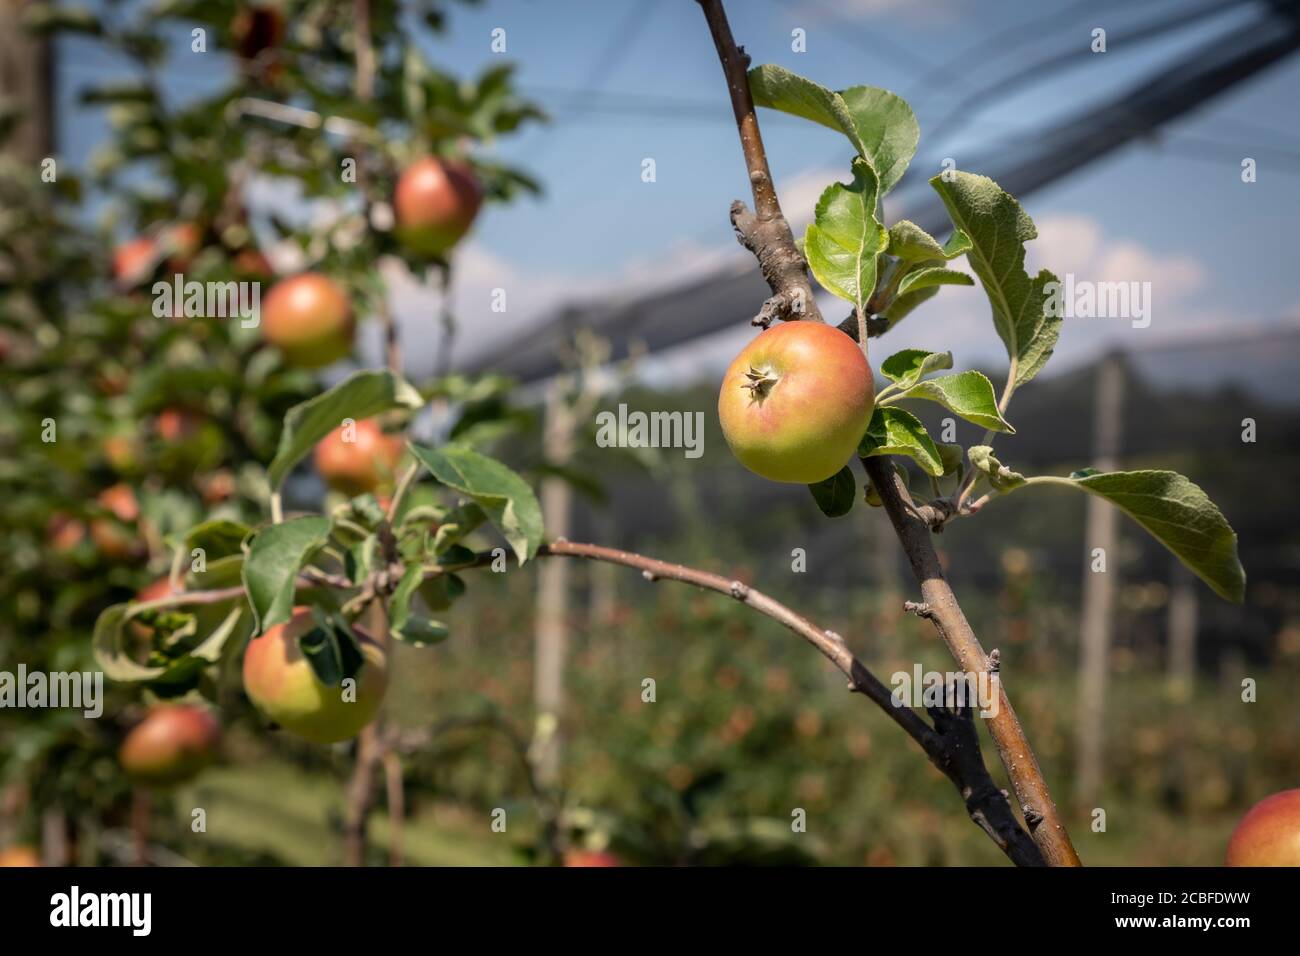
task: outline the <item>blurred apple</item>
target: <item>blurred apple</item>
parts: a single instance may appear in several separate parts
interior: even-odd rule
[[[185,782],[215,759],[220,740],[220,726],[208,708],[191,705],[160,705],[152,708],[141,723],[131,730],[120,749],[119,760],[124,770],[138,781],[156,785],[165,785]]]
[[[46,539],[51,548],[56,552],[61,553],[69,551],[76,547],[86,537],[86,527],[83,522],[65,513],[58,512],[51,515],[46,524]]]
[[[1289,789],[1265,798],[1248,811],[1231,835],[1228,846],[1226,864],[1233,867],[1300,867],[1300,789]]]
[[[261,326],[264,340],[280,349],[290,364],[306,368],[319,368],[330,364],[348,355],[351,351],[354,331],[354,320],[350,301],[342,287],[322,274],[309,272],[279,281],[261,303]]]
[[[274,276],[274,270],[269,260],[260,250],[253,248],[244,248],[235,254],[232,260],[232,266],[235,273],[243,278],[252,279],[268,279]]]
[[[203,230],[194,222],[183,222],[164,229],[161,238],[161,245],[164,252],[168,254],[166,266],[168,275],[187,272],[191,265],[195,256],[202,249]]]
[[[564,853],[563,863],[564,867],[621,867],[623,863],[619,857],[607,851],[602,851],[571,849]]]
[[[97,497],[97,504],[112,515],[92,519],[89,526],[90,536],[100,553],[107,558],[121,560],[132,558],[142,553],[142,545],[136,532],[126,527],[135,523],[140,515],[138,503],[133,490],[127,485],[119,483],[104,490]]]
[[[394,193],[395,233],[399,241],[414,251],[431,255],[441,255],[453,247],[467,232],[476,218],[483,199],[482,190],[471,169],[463,163],[427,156],[407,167],[400,176]]]
[[[314,459],[317,470],[329,486],[353,497],[391,484],[404,447],[400,438],[385,434],[374,420],[366,419],[349,425],[345,424],[334,430],[316,445]]]
[[[245,652],[242,672],[245,691],[255,706],[268,720],[312,742],[326,744],[351,739],[373,720],[384,697],[387,686],[387,653],[377,641],[356,629],[364,661],[356,677],[355,698],[346,700],[344,689],[323,684],[302,651],[299,640],[317,627],[316,618],[309,607],[297,607],[289,621],[272,627],[261,636],[251,640]]]
[[[139,237],[119,245],[114,251],[112,258],[112,270],[114,279],[120,288],[127,289],[135,287],[150,277],[157,266],[159,251],[156,243],[151,237]]]
[[[0,867],[16,867],[29,868],[41,866],[40,855],[34,847],[19,844],[7,847],[0,851]]]

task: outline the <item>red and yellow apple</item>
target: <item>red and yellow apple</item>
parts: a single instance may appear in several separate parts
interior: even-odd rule
[[[1262,800],[1246,813],[1231,835],[1227,850],[1226,864],[1233,867],[1300,867],[1300,789],[1290,789],[1275,794]]]
[[[41,860],[38,851],[32,846],[19,844],[7,847],[0,851],[0,868],[19,867],[24,868],[41,867]]]
[[[411,164],[400,174],[394,195],[395,233],[399,241],[414,251],[431,255],[441,255],[450,249],[466,234],[476,218],[483,199],[482,189],[471,169],[460,162],[433,157],[425,157]]]
[[[138,555],[143,550],[138,535],[127,526],[133,526],[141,514],[134,490],[128,485],[119,483],[104,490],[97,496],[97,504],[110,514],[92,519],[89,526],[90,537],[102,555],[111,559],[124,560]]]
[[[391,486],[395,471],[403,452],[403,443],[399,438],[385,434],[374,420],[366,419],[349,424],[345,423],[317,443],[314,453],[314,462],[319,473],[329,486],[351,496],[372,492],[382,487]]]
[[[119,752],[119,763],[129,775],[142,782],[157,785],[176,784],[190,779],[215,759],[220,740],[220,726],[211,711],[204,707],[192,705],[169,704],[154,706],[141,722],[129,732]]]
[[[322,274],[308,272],[281,281],[273,287],[261,305],[261,324],[263,339],[279,348],[289,363],[303,368],[320,368],[347,356],[351,352],[354,330],[354,319],[351,304],[347,294],[339,284]]]
[[[259,249],[249,247],[240,250],[232,257],[232,268],[237,275],[250,279],[270,279],[274,274],[274,269],[268,259]]]
[[[57,512],[50,516],[46,525],[46,539],[52,549],[58,553],[64,553],[74,549],[86,536],[86,527],[83,522],[65,513]]]
[[[157,265],[159,254],[158,246],[154,239],[146,236],[133,239],[118,246],[114,251],[112,258],[112,270],[114,279],[120,287],[127,289],[135,287],[151,276]]]
[[[734,359],[723,378],[718,407],[723,434],[735,457],[749,470],[773,481],[812,484],[832,477],[855,452],[872,416],[874,398],[871,369],[855,341],[837,328],[823,323],[803,320],[783,323],[763,331]]]
[[[182,222],[169,227],[161,233],[161,246],[169,256],[166,263],[168,275],[186,272],[192,264],[194,257],[202,249],[203,229],[194,222]]]
[[[243,665],[244,690],[258,711],[270,721],[312,742],[324,744],[339,742],[354,737],[375,718],[387,688],[387,652],[380,643],[355,628],[364,662],[357,674],[355,688],[331,687],[321,681],[302,651],[299,640],[318,626],[311,608],[297,607],[289,621],[272,627],[261,636],[253,638],[246,649]]]
[[[571,849],[564,852],[563,863],[564,867],[622,867],[622,861],[615,855],[607,851],[602,851],[578,849]]]

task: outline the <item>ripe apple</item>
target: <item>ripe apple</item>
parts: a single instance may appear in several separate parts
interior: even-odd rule
[[[86,534],[86,527],[83,522],[65,513],[58,512],[51,515],[46,524],[46,539],[52,549],[58,553],[65,553],[76,547],[84,538]]]
[[[345,357],[351,350],[354,331],[354,321],[351,304],[345,291],[336,282],[318,273],[303,273],[276,283],[261,306],[261,326],[264,340],[280,349],[290,363],[305,368],[319,368]]]
[[[138,502],[134,492],[129,485],[118,483],[102,491],[97,497],[97,502],[124,523],[131,523],[137,520],[140,514]]]
[[[1231,835],[1228,846],[1226,862],[1228,866],[1300,867],[1300,789],[1289,789],[1265,798],[1248,811]]]
[[[562,864],[566,867],[622,867],[622,861],[615,855],[607,851],[599,851],[575,849],[565,851]]]
[[[124,526],[133,525],[140,516],[139,506],[134,492],[129,485],[119,483],[103,490],[96,498],[98,505],[112,515],[92,519],[90,523],[90,537],[103,556],[115,559],[125,559],[135,556],[141,549],[137,536]]]
[[[268,279],[274,276],[274,270],[270,262],[264,254],[258,249],[249,247],[242,249],[233,256],[232,263],[233,271],[238,275],[250,279]]]
[[[314,460],[317,470],[329,486],[350,496],[374,491],[382,486],[391,485],[395,470],[403,452],[403,443],[398,437],[385,434],[374,420],[366,419],[347,425],[341,425],[315,445]]]
[[[161,235],[161,245],[169,255],[166,266],[168,275],[186,272],[192,263],[194,256],[202,249],[203,229],[194,222],[183,222],[166,228]]]
[[[394,196],[397,238],[412,250],[429,255],[441,255],[454,246],[467,232],[475,219],[483,199],[482,190],[471,169],[462,163],[433,157],[425,157],[408,166],[399,177]]]
[[[718,407],[723,434],[735,457],[752,472],[774,481],[810,484],[832,477],[855,451],[871,419],[874,402],[871,370],[855,340],[831,325],[809,321],[790,321],[763,331],[735,358],[723,378]]]
[[[159,785],[180,783],[192,777],[215,758],[220,739],[220,728],[217,720],[207,708],[191,705],[159,705],[152,708],[146,716],[127,736],[119,752],[119,762],[129,775],[142,782]]]
[[[154,239],[146,236],[130,240],[118,246],[114,251],[112,258],[112,271],[115,280],[120,287],[127,289],[135,287],[152,275],[157,265],[159,254],[158,246]]]
[[[40,856],[35,848],[28,845],[13,845],[0,850],[0,867],[18,867],[29,868],[42,866]]]
[[[309,608],[297,607],[289,621],[275,626],[251,640],[246,650],[243,665],[244,688],[251,701],[267,719],[312,742],[326,744],[350,739],[374,719],[387,688],[387,655],[380,643],[356,629],[364,661],[357,675],[354,699],[345,699],[344,688],[328,686],[321,682],[300,648],[299,639],[316,628],[315,617]]]
[[[128,475],[136,472],[139,462],[139,451],[134,437],[129,434],[120,432],[106,437],[102,443],[102,449],[106,460],[112,469],[122,475]]]

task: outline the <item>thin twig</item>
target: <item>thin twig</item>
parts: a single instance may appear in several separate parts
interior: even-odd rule
[[[748,57],[735,43],[720,0],[699,0],[715,44],[727,82],[756,210],[752,214],[739,199],[731,205],[731,221],[740,242],[755,255],[773,294],[764,304],[752,324],[766,328],[774,319],[823,321],[810,284],[804,259],[795,246],[791,229],[781,210],[764,149],[747,77]]]

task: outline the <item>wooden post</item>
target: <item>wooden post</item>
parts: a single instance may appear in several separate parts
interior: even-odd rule
[[[1085,564],[1083,577],[1078,708],[1077,715],[1078,737],[1075,790],[1076,803],[1082,808],[1094,808],[1102,785],[1105,723],[1104,712],[1118,568],[1118,510],[1097,496],[1088,496],[1085,538]],[[1121,431],[1123,395],[1123,368],[1118,354],[1111,353],[1098,365],[1094,408],[1093,465],[1101,471],[1116,471]],[[1093,570],[1103,559],[1105,571]]]
[[[536,715],[534,738],[530,753],[538,785],[549,787],[558,781],[561,759],[560,722],[564,707],[564,675],[568,647],[569,561],[541,561],[538,566],[538,588],[536,608],[534,694]],[[564,464],[572,454],[575,422],[565,397],[567,378],[562,375],[551,382],[546,400],[543,442],[545,459],[551,464]],[[566,537],[570,530],[573,491],[563,478],[548,476],[541,481],[540,496],[546,535],[551,539]]]
[[[1169,683],[1176,698],[1180,701],[1186,700],[1192,692],[1196,667],[1196,640],[1198,621],[1198,605],[1193,576],[1182,563],[1176,560],[1172,564],[1171,592],[1168,608],[1167,626],[1168,634],[1167,662]]]
[[[1171,564],[1171,588],[1167,614],[1167,685],[1173,722],[1165,785],[1167,802],[1176,810],[1185,808],[1189,785],[1188,773],[1189,725],[1185,717],[1194,692],[1196,664],[1197,599],[1192,575],[1181,562],[1174,560]]]

